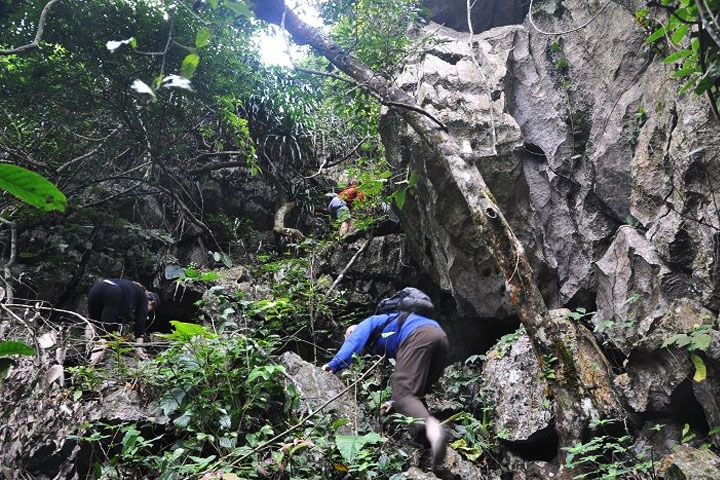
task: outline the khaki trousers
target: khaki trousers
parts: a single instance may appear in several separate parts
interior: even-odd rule
[[[394,404],[394,410],[404,415],[424,419],[430,416],[424,401],[424,397],[430,388],[441,376],[444,370],[449,349],[449,343],[446,335],[442,329],[427,324],[415,330],[404,340],[399,349],[396,358],[395,372],[392,377],[392,385]]]

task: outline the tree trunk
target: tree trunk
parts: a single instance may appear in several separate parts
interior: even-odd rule
[[[253,6],[257,17],[284,27],[299,45],[308,44],[356,82],[396,108],[398,113],[413,129],[427,146],[432,158],[425,161],[437,162],[467,204],[462,206],[469,212],[477,238],[481,239],[493,255],[504,276],[508,293],[532,341],[535,352],[543,369],[553,369],[555,377],[550,383],[551,394],[555,402],[555,427],[559,437],[561,448],[570,446],[581,439],[590,418],[619,418],[623,411],[612,387],[612,376],[606,360],[590,332],[566,317],[552,318],[542,298],[521,245],[502,214],[478,169],[462,158],[460,144],[429,117],[423,114],[413,99],[400,89],[388,83],[339,47],[320,32],[302,21],[280,0],[255,0]],[[447,228],[450,235],[460,234],[457,229]],[[565,455],[561,449],[561,460]]]

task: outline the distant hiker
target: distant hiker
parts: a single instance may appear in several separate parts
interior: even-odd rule
[[[414,288],[409,287],[380,302],[375,314],[356,325],[352,325],[347,329],[345,342],[332,360],[322,367],[326,372],[335,373],[349,366],[353,359],[353,355],[365,352],[395,358],[395,371],[392,377],[392,390],[393,400],[384,404],[381,408],[388,413],[393,408],[402,415],[425,419],[425,435],[431,447],[433,464],[437,466],[444,461],[446,450],[446,435],[438,420],[430,415],[424,402],[424,397],[430,388],[441,376],[444,370],[449,347],[447,336],[438,323],[426,316],[433,310],[432,302],[426,294]],[[422,427],[415,427],[415,434],[422,432]]]
[[[332,218],[342,222],[339,231],[339,236],[344,237],[348,234],[352,224],[351,220],[350,211],[353,207],[355,201],[362,202],[365,198],[363,192],[357,188],[358,182],[356,178],[351,178],[348,183],[347,187],[337,194],[329,203],[328,209]]]
[[[94,324],[104,333],[121,332],[123,324],[132,324],[136,344],[143,344],[143,335],[146,331],[148,313],[156,308],[159,302],[159,297],[156,293],[148,291],[139,283],[124,279],[106,279],[95,284],[88,293],[88,309],[89,315]],[[106,339],[101,339],[98,346],[94,348],[89,362],[94,365],[102,360],[107,343]],[[141,346],[137,346],[136,351],[137,356],[141,359],[147,358]]]

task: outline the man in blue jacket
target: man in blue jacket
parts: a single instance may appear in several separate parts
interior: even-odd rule
[[[384,410],[389,411],[392,407],[400,414],[425,419],[425,434],[431,447],[433,464],[437,466],[443,463],[446,451],[446,435],[439,421],[429,413],[423,399],[428,390],[441,376],[445,367],[449,346],[446,334],[437,322],[420,314],[402,311],[373,315],[355,326],[351,326],[346,333],[346,340],[336,355],[323,369],[331,374],[348,367],[353,359],[353,355],[365,352],[372,354],[385,355],[396,360],[392,383],[393,401],[391,406],[386,404]]]

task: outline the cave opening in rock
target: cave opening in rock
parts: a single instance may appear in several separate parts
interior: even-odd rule
[[[551,461],[558,455],[559,438],[554,428],[554,424],[538,431],[527,440],[522,442],[510,442],[506,445],[509,451],[519,456],[528,461]]]
[[[159,307],[155,311],[150,313],[148,319],[148,333],[168,333],[172,331],[171,321],[174,320],[191,323],[196,323],[199,312],[196,302],[202,298],[202,293],[187,289],[183,292],[178,292],[171,296],[162,296]]]
[[[696,433],[698,438],[706,437],[710,429],[709,425],[702,406],[698,401],[693,391],[692,380],[686,379],[679,384],[671,394],[671,404],[672,416],[679,424],[686,424]]]

